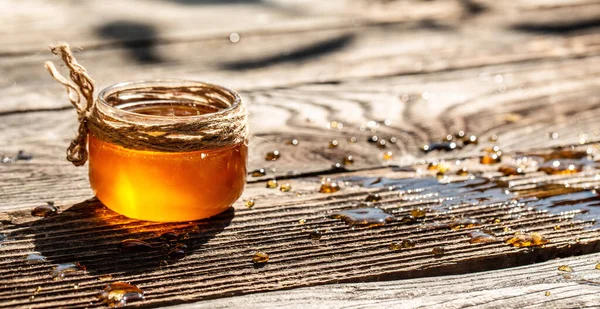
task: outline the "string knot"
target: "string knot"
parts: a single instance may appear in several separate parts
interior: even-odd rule
[[[77,111],[79,124],[77,136],[72,141],[67,150],[67,160],[71,162],[76,166],[80,166],[84,165],[88,157],[87,147],[88,131],[88,122],[95,107],[95,101],[93,97],[94,89],[94,82],[83,66],[79,64],[73,55],[70,46],[66,43],[59,43],[58,45],[50,46],[50,51],[54,54],[60,56],[70,71],[70,81],[59,73],[57,69],[53,63],[49,61],[45,62],[45,66],[53,78],[66,88],[69,100]]]

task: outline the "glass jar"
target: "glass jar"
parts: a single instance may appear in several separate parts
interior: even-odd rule
[[[89,133],[88,141],[89,157],[89,176],[91,186],[99,200],[110,209],[131,218],[162,222],[185,221],[207,218],[225,211],[240,197],[246,182],[247,142],[217,148],[194,151],[165,151],[133,149],[104,140],[99,136]],[[159,80],[157,81],[127,82],[114,85],[103,90],[98,97],[96,108],[116,119],[132,123],[142,123],[148,125],[175,125],[180,122],[200,119],[225,110],[237,107],[241,102],[239,95],[232,91],[219,86],[197,82],[174,80]],[[203,89],[203,91],[191,93],[189,89]]]

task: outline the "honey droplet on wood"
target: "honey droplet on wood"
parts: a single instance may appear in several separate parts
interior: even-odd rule
[[[389,160],[393,159],[393,153],[392,151],[388,151],[383,154],[383,160],[389,161]]]
[[[5,155],[6,154],[0,154],[0,163],[10,163],[14,162],[14,159],[10,157]]]
[[[360,225],[372,227],[375,226],[381,226],[385,224],[394,220],[394,217],[391,215],[378,208],[359,208],[355,209],[352,209],[333,214],[331,217],[335,219],[339,219],[343,220],[346,224],[351,225]]]
[[[29,263],[37,263],[46,261],[46,257],[40,254],[32,253],[34,254],[28,254],[27,258],[26,256],[26,261]]]
[[[58,209],[51,203],[50,202],[46,205],[38,206],[34,208],[31,212],[32,217],[33,216],[40,217],[48,217],[56,215],[58,213]]]
[[[16,161],[21,160],[28,161],[32,159],[33,157],[34,156],[30,154],[26,154],[23,150],[19,150],[16,157],[15,158]]]
[[[350,137],[348,140],[348,142],[352,143],[356,143],[357,142],[357,138],[353,136],[354,137]]]
[[[277,180],[273,179],[269,179],[271,180],[268,180],[266,184],[266,188],[268,188],[272,189],[277,188],[278,184]]]
[[[285,183],[280,186],[280,191],[283,192],[287,192],[291,191],[292,187],[289,183]]]
[[[252,261],[254,264],[263,264],[268,262],[269,260],[269,256],[267,253],[259,251],[260,252],[256,252],[253,256]]]
[[[490,134],[489,141],[492,142],[496,142],[498,139],[498,135],[494,134],[492,134],[491,136]]]
[[[547,291],[545,292],[545,296],[550,296],[551,294],[551,292]]]
[[[460,168],[462,169],[457,170],[456,175],[461,176],[465,176],[469,175],[468,169],[465,167]]]
[[[306,219],[299,219],[298,222],[298,224],[302,225],[306,223]]]
[[[507,240],[506,239],[506,243],[511,245],[515,247],[523,247],[540,246],[548,243],[549,241],[542,235],[536,232],[527,235],[523,234],[517,235]]]
[[[410,215],[406,216],[405,216],[400,219],[400,222],[405,223],[412,223],[416,222],[416,218],[414,216]]]
[[[457,144],[454,142],[449,142],[445,143],[433,143],[426,145],[423,146],[422,149],[423,152],[427,153],[438,150],[439,151],[452,151],[456,149],[457,149]]]
[[[436,255],[437,256],[445,254],[445,248],[440,246],[436,247],[435,246],[432,250],[432,254]]]
[[[333,164],[332,165],[332,170],[337,170],[344,171],[345,169],[342,164],[342,163],[337,162]]]
[[[343,129],[344,125],[343,123],[336,121],[331,121],[331,122],[327,124],[327,126],[329,129],[334,128],[341,129],[339,130]]]
[[[502,173],[505,176],[513,176],[522,175],[526,172],[524,172],[524,168],[520,167],[505,165],[498,167],[498,172]]]
[[[402,246],[401,244],[396,242],[393,242],[388,245],[388,249],[392,251],[396,251],[401,250]]]
[[[438,175],[440,174],[442,175],[446,173],[450,170],[450,166],[447,163],[441,162],[435,167],[437,167]]]
[[[463,144],[465,145],[474,144],[478,144],[478,141],[477,136],[473,135],[470,135],[470,136],[463,138]]]
[[[343,160],[343,165],[352,165],[354,162],[353,156],[349,155],[350,156],[346,156]]]
[[[180,235],[178,240],[186,240],[190,238],[190,234],[188,233],[184,233]],[[177,245],[179,246],[183,245],[181,244]]]
[[[309,234],[310,239],[315,240],[320,240],[322,236],[322,232],[317,229],[313,229]]]
[[[300,142],[296,139],[290,139],[292,140],[288,140],[286,143],[286,144],[294,146],[297,146],[299,143]]]
[[[428,165],[427,169],[431,171],[437,170],[439,165],[440,165],[440,163],[436,161],[437,162],[430,162]]]
[[[264,176],[268,173],[267,172],[264,168],[260,168],[260,169],[255,170],[249,173],[252,177],[259,177]]]
[[[496,242],[499,240],[494,236],[492,235],[482,231],[474,231],[469,234],[470,238],[471,236],[470,243],[474,244],[477,243],[489,243]]]
[[[536,157],[540,157],[547,161],[566,159],[571,159],[576,160],[588,158],[591,154],[586,151],[569,149],[559,149],[553,151],[549,153],[535,153],[529,155]]]
[[[275,151],[268,152],[265,157],[265,160],[268,161],[275,161],[279,159],[280,157],[280,152],[277,150],[273,150]]]
[[[421,219],[425,217],[426,215],[426,210],[423,208],[416,208],[412,210],[411,211],[411,216],[416,219]]]
[[[253,208],[255,205],[255,200],[253,199],[249,199],[244,202],[245,207],[249,208]]]
[[[148,243],[144,241],[136,239],[126,239],[121,242],[121,250],[124,252],[147,252],[152,250],[152,246]]]
[[[476,227],[481,225],[481,221],[477,220],[478,219],[465,218],[461,218],[463,219],[459,219],[455,220],[449,224],[450,228],[454,230]]]
[[[97,277],[97,279],[100,281],[108,281],[113,279],[113,276],[110,274],[102,274]]]
[[[340,143],[336,140],[332,140],[331,142],[330,140],[329,147],[330,148],[337,148],[339,144]]]
[[[404,239],[402,242],[402,247],[406,249],[413,248],[416,246],[417,242],[411,239]]]
[[[64,279],[67,274],[74,273],[80,271],[86,271],[86,267],[82,265],[79,263],[61,263],[63,264],[58,264],[56,265],[51,273],[51,275],[54,281],[56,281]]]
[[[167,241],[176,241],[179,239],[180,235],[174,232],[166,232],[162,234],[161,234],[159,238],[162,240]]]
[[[115,282],[108,285],[104,288],[102,292],[98,293],[96,296],[98,300],[101,304],[105,304],[112,308],[125,306],[128,303],[137,301],[144,300],[144,292],[137,287],[128,283],[122,282]]]
[[[573,272],[573,270],[570,266],[566,265],[560,265],[558,268],[559,271],[566,272]]]
[[[382,200],[382,197],[378,194],[369,194],[365,199],[365,201],[370,202],[378,202]]]
[[[167,253],[169,260],[179,260],[185,257],[186,254],[184,250],[184,247],[175,247]]]
[[[340,189],[341,189],[339,185],[336,181],[332,181],[331,179],[327,178],[321,182],[321,186],[319,190],[320,193],[334,193],[340,191]]]
[[[574,174],[583,171],[583,164],[579,162],[570,160],[555,160],[553,161],[547,162],[541,165],[538,170],[550,175],[559,175]]]
[[[487,153],[481,157],[480,162],[481,164],[485,164],[487,165],[500,163],[502,161],[501,156],[496,153]]]
[[[595,268],[596,270],[600,270],[600,263],[596,264]]]

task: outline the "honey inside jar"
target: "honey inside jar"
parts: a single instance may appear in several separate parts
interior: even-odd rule
[[[225,211],[241,196],[246,180],[247,145],[243,143],[207,150],[174,152],[132,149],[108,142],[90,133],[88,142],[89,154],[89,174],[91,186],[99,200],[110,209],[131,218],[145,220],[166,222],[196,220],[210,217]],[[108,105],[127,120],[142,121],[161,121],[165,119],[175,122],[180,119],[205,115],[218,111],[224,107],[207,104],[202,104],[189,100],[143,100],[148,97],[147,92],[140,95],[122,94],[107,98]]]

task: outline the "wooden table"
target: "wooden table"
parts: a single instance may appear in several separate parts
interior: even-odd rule
[[[580,173],[550,176],[530,166],[525,175],[505,176],[497,171],[502,164],[515,164],[522,153],[549,154],[559,148],[588,152],[596,160],[600,138],[600,3],[591,0],[439,1],[203,1],[199,0],[87,2],[26,0],[0,3],[0,152],[13,159],[20,149],[33,158],[0,164],[0,232],[5,236],[0,245],[0,308],[94,307],[95,293],[111,281],[128,281],[145,290],[146,300],[130,304],[144,307],[203,308],[242,307],[524,307],[600,307],[600,253],[600,234],[592,220],[599,217],[595,188],[600,181],[596,164],[588,162]],[[45,46],[61,39],[84,49],[76,54],[102,88],[119,81],[168,77],[210,81],[238,90],[249,105],[251,132],[249,169],[266,168],[268,176],[250,177],[246,191],[234,209],[211,220],[177,224],[143,223],[116,215],[91,197],[86,167],[76,168],[64,160],[64,150],[76,131],[76,116],[61,88],[47,75],[42,63],[52,58]],[[408,223],[399,220],[378,228],[350,227],[330,215],[356,206],[376,192],[384,199],[373,204],[400,219],[419,206],[429,210],[424,220]],[[166,230],[189,234],[187,257],[161,266],[164,255],[158,236]],[[462,130],[479,137],[479,143],[447,152],[422,152],[423,145]],[[518,231],[543,233],[550,243],[534,248],[515,248],[503,242]],[[150,241],[156,249],[145,255],[120,253],[118,246],[126,237]],[[57,263],[78,262],[88,267],[56,282],[49,274]],[[469,232],[483,228],[497,232],[497,243],[469,244]],[[52,200],[61,212],[44,220],[30,215],[31,209]],[[342,191],[330,194],[318,193],[322,176],[347,182]],[[501,164],[479,164],[483,149],[498,145],[503,152]],[[451,230],[447,225],[466,217],[480,220],[481,226]],[[292,184],[292,192],[264,188],[266,181],[273,178]],[[250,260],[257,249],[269,253],[270,261],[263,267],[255,267]],[[440,159],[451,165],[445,176],[428,168],[428,163]],[[408,238],[417,241],[414,248],[391,251],[388,245]],[[264,154],[275,149],[282,151],[279,161],[265,162]],[[366,141],[374,135],[388,140],[384,149]],[[355,164],[331,168],[350,154]],[[46,257],[35,264],[25,258],[33,253]],[[323,234],[320,240],[312,240],[309,235],[316,228]],[[574,273],[558,272],[559,265],[570,265]],[[243,206],[246,199],[257,201],[252,210]],[[442,256],[431,253],[436,246],[446,249]],[[463,166],[469,174],[455,175]],[[297,146],[286,143],[293,138],[300,142]],[[340,145],[328,147],[333,139]],[[495,133],[497,141],[487,141]]]

